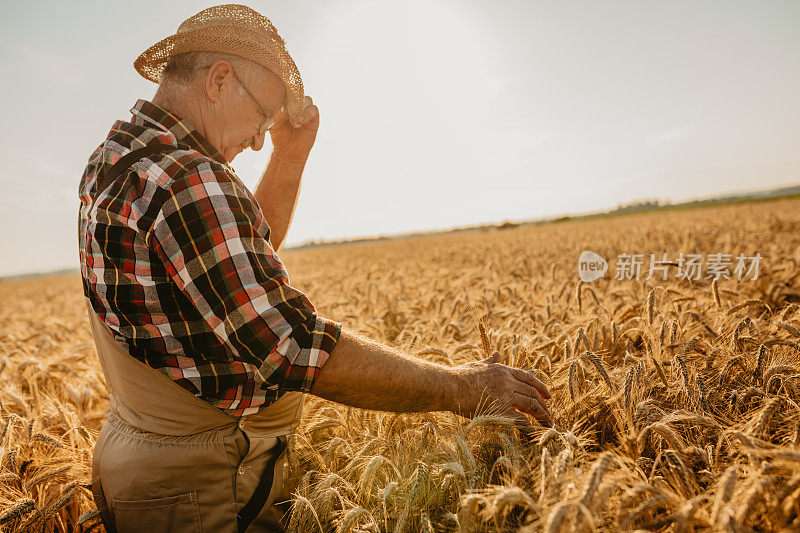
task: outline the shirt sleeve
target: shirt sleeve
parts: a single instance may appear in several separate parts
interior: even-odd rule
[[[254,365],[257,385],[307,392],[340,336],[342,324],[319,316],[314,306],[302,292],[289,285],[288,273],[269,243],[269,226],[255,200],[238,179],[205,162],[172,183],[150,230],[150,244],[161,257],[166,269],[174,282],[196,307],[206,324],[229,350],[233,359]]]

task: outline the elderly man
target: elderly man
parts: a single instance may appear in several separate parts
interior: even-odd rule
[[[551,424],[545,401],[551,394],[531,373],[501,364],[497,351],[484,361],[449,367],[418,359],[342,328],[340,323],[321,316],[303,293],[289,284],[288,274],[277,254],[292,218],[304,166],[319,128],[319,110],[304,93],[299,73],[270,20],[243,5],[211,6],[183,22],[176,33],[146,50],[133,64],[141,75],[160,84],[152,101],[137,100],[130,121],[117,121],[90,159],[80,186],[79,245],[86,304],[111,400],[110,413],[101,430],[93,455],[93,493],[108,531],[232,531],[280,529],[278,501],[288,498],[283,482],[287,438],[298,425],[305,393],[361,408],[399,412],[448,411],[472,417],[481,403],[494,402],[519,422],[521,430],[532,430],[526,412],[545,425]],[[268,131],[273,148],[267,167],[252,195],[229,165],[244,148],[262,149]]]

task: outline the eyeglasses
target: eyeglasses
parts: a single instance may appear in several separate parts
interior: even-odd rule
[[[260,126],[258,132],[259,135],[265,134],[275,123],[275,118],[272,114],[267,112],[258,102],[253,95],[247,88],[244,84],[238,77],[235,72],[232,70],[234,77],[253,101],[262,113],[267,117],[264,122]]]

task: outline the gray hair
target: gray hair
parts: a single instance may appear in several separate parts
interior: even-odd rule
[[[180,53],[171,57],[164,68],[159,86],[158,91],[171,100],[185,96],[189,92],[195,89],[197,83],[201,79],[205,67],[209,67],[219,60],[227,60],[233,67],[237,75],[248,87],[252,87],[262,82],[267,74],[267,69],[261,65],[239,56],[226,53],[206,51]],[[243,96],[247,95],[241,84],[236,84],[238,93]]]

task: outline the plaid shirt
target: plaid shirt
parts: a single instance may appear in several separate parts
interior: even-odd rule
[[[139,99],[131,110],[131,122],[115,121],[105,141],[92,153],[79,185],[79,251],[84,291],[98,316],[110,327],[118,343],[135,358],[160,371],[197,396],[234,417],[254,413],[290,390],[307,392],[340,336],[341,324],[319,316],[306,295],[289,285],[289,274],[269,243],[270,228],[256,200],[218,151],[204,137],[176,115],[146,100]],[[167,153],[148,156],[123,173],[103,191],[95,191],[95,179],[127,152],[156,142],[176,147]]]

